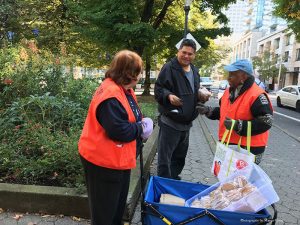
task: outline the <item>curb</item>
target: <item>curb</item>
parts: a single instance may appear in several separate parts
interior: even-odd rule
[[[300,143],[300,139],[286,130],[281,128],[281,127],[273,123],[272,126],[276,127],[277,128],[286,134]]]
[[[199,124],[200,122],[200,127],[201,127],[207,141],[211,151],[214,156],[216,149],[216,144],[217,142],[213,136],[213,135],[210,131],[204,119],[203,120],[203,116],[199,115],[198,118]]]
[[[81,195],[76,193],[76,189],[70,188],[48,186],[26,185],[0,183],[0,205],[2,209],[18,212],[31,213],[60,214],[73,216],[77,216],[83,218],[90,218],[88,206],[88,200],[87,195]],[[136,168],[131,171],[130,185],[125,212],[123,218],[124,221],[130,221],[133,216],[134,212],[140,193],[140,168],[139,161],[138,159]],[[143,149],[144,167],[144,173],[146,179],[149,175],[150,166],[156,152],[157,138],[159,128],[156,126],[151,136],[145,144]]]

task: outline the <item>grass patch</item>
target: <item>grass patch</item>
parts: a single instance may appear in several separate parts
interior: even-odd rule
[[[139,105],[144,117],[149,117],[155,122],[157,121],[157,117],[158,113],[157,108],[157,103],[154,98],[154,96],[137,96],[138,102]]]

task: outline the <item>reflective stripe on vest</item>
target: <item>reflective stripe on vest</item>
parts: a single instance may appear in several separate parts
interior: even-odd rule
[[[226,129],[224,123],[226,117],[236,120],[254,120],[250,109],[255,100],[257,99],[260,94],[265,93],[265,91],[258,87],[255,82],[252,86],[241,95],[232,103],[230,102],[229,97],[229,87],[225,92],[221,99],[220,117],[219,128],[219,139],[220,141]],[[251,136],[251,147],[266,146],[267,144],[269,132],[267,131],[257,135]],[[230,139],[230,143],[234,144],[238,144],[240,137],[235,131],[233,131]],[[242,136],[241,145],[246,146],[246,137]],[[227,137],[226,140],[227,142]]]
[[[89,107],[88,113],[82,132],[78,145],[80,155],[90,162],[94,164],[102,167],[121,170],[134,168],[136,165],[136,141],[126,142],[120,142],[112,140],[108,137],[104,129],[97,120],[96,115],[96,109],[102,102],[109,98],[116,98],[126,110],[130,122],[136,122],[135,117],[129,104],[126,96],[122,87],[117,85],[116,83],[109,78],[106,78],[98,88],[95,93]],[[132,89],[130,91],[136,101],[136,98]]]

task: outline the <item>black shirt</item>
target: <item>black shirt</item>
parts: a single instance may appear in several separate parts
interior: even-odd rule
[[[125,109],[119,101],[115,98],[109,98],[104,101],[97,107],[96,114],[97,121],[99,122],[106,132],[109,137],[113,140],[124,142],[130,142],[137,139],[137,150],[141,147],[142,142],[141,138],[142,130],[141,122],[142,118],[142,115],[138,106],[136,102],[129,92],[125,92],[126,96],[132,110],[136,119],[136,122],[128,122],[128,115]]]

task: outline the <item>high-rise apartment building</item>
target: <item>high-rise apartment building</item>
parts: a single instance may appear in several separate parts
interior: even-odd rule
[[[264,36],[272,33],[279,29],[282,29],[287,26],[285,20],[278,18],[273,15],[273,11],[274,5],[272,0],[244,0],[245,5],[246,13],[243,20],[244,22],[244,32],[240,39],[233,44],[233,52],[231,57],[231,61],[235,61],[237,59],[245,58],[250,60],[252,57],[257,55],[257,41]]]
[[[224,10],[224,12],[229,20],[228,26],[231,28],[232,33],[236,35],[244,33],[246,31],[245,22],[245,18],[247,14],[247,3],[243,0],[236,0],[238,1],[234,4],[229,5],[228,9]]]
[[[279,18],[274,16],[273,13],[274,4],[273,4],[272,0],[245,0],[246,4],[247,11],[246,20],[246,32],[252,31],[255,30],[261,31],[264,33],[271,33],[271,32],[276,30],[278,26],[281,28],[286,24],[285,20]]]

